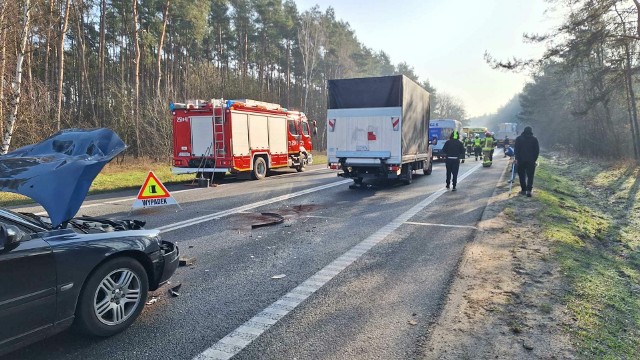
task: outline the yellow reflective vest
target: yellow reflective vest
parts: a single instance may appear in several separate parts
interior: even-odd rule
[[[484,150],[492,150],[494,146],[494,141],[492,137],[486,137],[485,139],[485,143],[483,149]]]

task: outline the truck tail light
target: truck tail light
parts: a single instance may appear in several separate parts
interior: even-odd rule
[[[399,170],[400,170],[400,166],[396,165],[391,165],[388,167],[389,171],[396,172]]]
[[[331,164],[330,163],[329,168],[334,170],[338,170],[340,169],[340,165],[338,164]]]

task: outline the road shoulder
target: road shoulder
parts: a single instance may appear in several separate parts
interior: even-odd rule
[[[560,300],[567,290],[557,266],[552,262],[549,245],[545,239],[539,222],[534,215],[540,211],[542,204],[534,199],[517,195],[518,185],[509,193],[508,175],[501,179],[481,218],[474,241],[468,244],[440,317],[427,336],[423,349],[423,357],[427,359],[550,358],[575,358],[569,336],[562,330],[572,322]]]

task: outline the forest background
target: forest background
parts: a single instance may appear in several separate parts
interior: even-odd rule
[[[561,8],[565,21],[549,34],[524,34],[524,41],[545,43],[547,50],[542,58],[497,60],[485,53],[488,66],[509,71],[528,71],[533,77],[520,93],[494,114],[468,119],[462,100],[438,90],[426,79],[419,79],[411,65],[404,62],[393,64],[384,50],[374,50],[361,43],[347,21],[336,18],[332,7],[322,11],[318,6],[301,12],[293,1],[265,0],[0,0],[0,115],[1,153],[45,138],[59,129],[74,127],[109,127],[116,131],[129,146],[129,154],[163,160],[170,158],[172,144],[170,103],[189,99],[248,98],[278,103],[287,108],[305,111],[310,118],[318,121],[319,135],[314,140],[316,149],[323,150],[325,145],[327,79],[404,74],[424,86],[432,95],[432,118],[456,118],[475,125],[485,124],[492,127],[501,122],[516,122],[533,126],[544,147],[558,146],[588,156],[640,159],[640,130],[637,117],[638,47],[640,37],[639,0],[549,0],[550,12]]]

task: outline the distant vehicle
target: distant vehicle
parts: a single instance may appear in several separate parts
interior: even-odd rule
[[[60,132],[40,143],[18,149],[0,157],[0,190],[22,194],[39,202],[50,216],[14,212],[0,208],[0,325],[0,355],[59,332],[72,324],[87,334],[103,337],[113,335],[125,329],[134,322],[144,307],[148,290],[154,290],[169,279],[178,266],[178,247],[172,243],[160,240],[159,230],[144,230],[144,222],[133,220],[118,220],[75,216],[86,195],[91,183],[103,166],[127,146],[109,129],[83,130],[74,129]]]
[[[517,129],[518,123],[500,123],[496,132],[495,133],[495,138],[497,141],[497,147],[504,147],[504,143],[505,137],[509,138],[511,145],[513,145],[515,139],[518,135]]]
[[[210,101],[196,100],[185,103],[173,103],[169,106],[173,116],[173,162],[172,173],[177,174],[199,174],[210,179],[222,179],[226,173],[249,173],[253,179],[265,179],[270,169],[290,167],[300,172],[313,163],[312,150],[312,136],[317,132],[314,121],[310,123],[304,113],[285,109],[278,104],[262,102],[248,99],[236,100],[226,100],[214,99]]]
[[[477,135],[481,138],[483,138],[485,137],[485,133],[489,130],[488,129],[487,127],[469,127],[468,129],[467,136],[472,137],[470,138],[475,138],[475,135]]]
[[[453,119],[435,119],[430,121],[429,130],[429,137],[434,144],[432,151],[433,158],[443,159],[446,158],[446,154],[442,150],[445,142],[450,139],[451,134],[455,131],[458,131],[462,135],[462,125],[460,121]]]
[[[327,116],[328,122],[327,133],[328,163],[331,168],[341,170],[339,176],[354,179],[354,186],[358,186],[366,179],[386,179],[399,180],[407,184],[412,183],[413,171],[422,169],[425,175],[432,174],[431,151],[428,135],[430,113],[429,94],[426,90],[404,75],[393,76],[332,80],[328,80],[328,90],[329,96]]]

